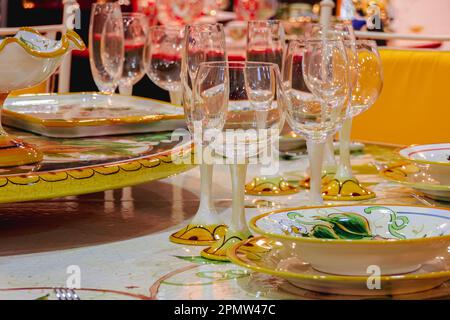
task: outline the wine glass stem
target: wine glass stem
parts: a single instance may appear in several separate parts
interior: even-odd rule
[[[341,180],[347,180],[352,178],[353,176],[350,159],[350,138],[352,122],[352,118],[347,118],[344,122],[342,127],[340,131],[340,157],[339,166],[335,176],[336,179]]]
[[[172,104],[177,105],[181,105],[182,101],[182,91],[169,91],[170,96],[170,100]]]
[[[325,142],[321,142],[307,141],[308,156],[309,158],[311,175],[310,182],[310,200],[311,204],[322,204],[323,202],[321,189],[322,185],[321,181],[322,173],[322,165],[324,153]]]
[[[232,184],[232,192],[233,196],[232,201],[232,212],[231,223],[229,227],[232,232],[242,232],[250,235],[245,216],[245,208],[244,204],[245,196],[245,180],[246,176],[247,164],[231,164],[230,169]]]
[[[337,165],[334,154],[333,136],[329,136],[326,140],[325,148],[324,153],[324,160],[323,169],[328,173],[334,173],[336,170]]]
[[[126,95],[131,96],[132,94],[133,86],[131,85],[119,85],[119,91],[121,95]]]
[[[217,224],[219,221],[217,214],[215,210],[211,195],[212,189],[213,165],[209,164],[202,163],[199,165],[200,171],[200,201],[199,208],[196,214],[191,223],[192,224]]]

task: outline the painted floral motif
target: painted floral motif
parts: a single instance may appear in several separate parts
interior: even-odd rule
[[[325,215],[319,215],[311,217],[305,217],[301,212],[288,212],[287,217],[296,223],[285,230],[287,234],[292,233],[306,237],[324,239],[368,240],[373,239],[384,239],[385,237],[375,234],[371,229],[370,223],[367,218],[360,214],[352,212],[338,212]],[[399,216],[396,212],[389,208],[380,206],[372,206],[364,209],[364,213],[369,214],[378,211],[390,214],[388,225],[389,234],[398,239],[404,239],[406,238],[400,231],[408,225],[409,219],[405,216]],[[308,228],[307,226],[313,226]]]

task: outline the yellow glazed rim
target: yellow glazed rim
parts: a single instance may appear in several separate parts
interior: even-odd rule
[[[405,164],[404,162],[402,165],[398,164],[390,166],[389,167],[382,170],[381,170],[379,174],[384,178],[390,181],[391,181],[408,186],[413,188],[425,190],[444,191],[450,191],[450,185],[439,185],[433,184],[419,183],[407,181],[404,181],[396,179],[386,173],[388,170],[392,170],[397,168],[400,166]],[[410,163],[412,162],[407,162]]]
[[[414,159],[407,157],[401,154],[401,151],[406,149],[419,146],[432,145],[432,144],[419,145],[417,144],[413,144],[406,147],[400,148],[396,150],[397,154],[403,159],[408,160],[408,161],[417,163],[426,164],[436,165],[443,166],[450,166],[450,162],[429,161],[428,160]],[[439,144],[441,143],[437,143],[435,144]]]
[[[259,240],[271,240],[261,236],[250,239],[247,239],[237,243],[228,249],[227,254],[230,261],[235,264],[251,270],[284,278],[291,278],[307,280],[323,281],[358,282],[367,281],[368,277],[362,276],[344,276],[328,274],[315,275],[298,273],[283,271],[279,271],[272,269],[249,264],[240,259],[237,253],[242,246],[246,245],[248,241],[256,242]],[[420,274],[409,274],[393,275],[379,276],[382,281],[414,280],[439,278],[450,277],[450,270],[443,271]]]
[[[332,239],[321,239],[313,238],[295,237],[286,235],[276,234],[264,231],[257,227],[256,224],[258,220],[273,214],[294,210],[307,209],[324,208],[358,206],[364,206],[361,204],[354,204],[350,205],[335,205],[313,206],[309,207],[305,206],[281,209],[262,214],[251,218],[249,222],[249,226],[252,231],[270,238],[286,240],[301,243],[319,243],[332,245],[335,244],[368,245],[366,244],[375,245],[384,245],[388,244],[391,245],[396,244],[415,243],[432,242],[446,239],[450,240],[450,234],[442,236],[438,236],[426,238],[400,239],[386,240],[354,240]],[[403,204],[386,204],[376,203],[375,206],[393,206],[414,207],[418,207],[430,209],[438,209],[448,211],[450,216],[450,209],[441,207],[431,207],[416,205],[412,206]]]
[[[48,127],[69,127],[92,126],[122,124],[149,123],[164,120],[173,120],[184,119],[184,114],[174,114],[139,116],[132,116],[120,118],[108,118],[86,119],[58,120],[36,118],[32,115],[24,114],[6,109],[2,109],[6,115],[43,126]],[[109,96],[111,95],[99,92],[78,92],[76,93],[65,93],[51,94],[41,93],[42,94],[21,95],[14,98],[27,97],[53,96],[72,95],[95,94]],[[137,97],[133,96],[132,99],[146,100],[169,105],[174,107],[181,108],[181,106],[170,104],[170,103],[154,99],[142,97]],[[121,96],[123,95],[114,94],[111,96]],[[122,97],[128,97],[127,95]]]
[[[0,45],[0,53],[8,44],[15,43],[19,45],[28,53],[36,57],[47,58],[52,58],[60,56],[66,53],[69,49],[71,41],[79,50],[84,50],[86,47],[83,41],[79,35],[75,32],[69,29],[61,38],[61,46],[54,51],[48,52],[44,52],[34,49],[30,47],[24,42],[21,39],[13,37],[8,37],[4,38]],[[18,31],[24,31],[36,34],[42,36],[40,32],[30,27],[21,27]]]

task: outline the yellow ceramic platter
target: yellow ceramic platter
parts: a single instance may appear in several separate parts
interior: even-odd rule
[[[0,203],[35,200],[83,194],[119,188],[164,178],[187,170],[193,167],[191,159],[192,155],[191,143],[185,136],[177,135],[167,132],[79,139],[65,139],[47,138],[9,129],[10,133],[20,138],[24,138],[44,153],[44,160],[38,164],[0,169]]]

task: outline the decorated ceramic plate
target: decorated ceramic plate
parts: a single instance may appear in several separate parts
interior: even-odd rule
[[[400,156],[407,160],[411,161],[431,178],[441,184],[450,185],[450,143],[443,143],[439,144],[415,145],[399,150]]]
[[[191,142],[188,132],[166,132],[74,139],[50,138],[8,128],[8,132],[31,143],[44,153],[44,160],[37,164],[24,166],[0,168],[0,203],[44,199],[89,193],[118,188],[164,178],[187,170],[193,167],[191,160]]]
[[[69,138],[151,132],[167,131],[185,127],[183,108],[161,101],[133,96],[111,95],[96,93],[74,93],[72,94],[48,94],[26,95],[9,98],[5,101],[2,122],[6,125],[51,137]]]
[[[443,184],[428,173],[427,169],[426,169],[408,161],[404,161],[392,164],[380,172],[383,177],[389,180],[408,186],[421,192],[432,199],[444,201],[450,201],[450,184]]]
[[[281,242],[264,237],[255,237],[235,244],[228,252],[228,256],[233,263],[257,272],[273,275],[285,279],[295,286],[305,289],[330,294],[353,295],[370,295],[374,296],[389,295],[401,295],[428,290],[439,286],[450,279],[450,262],[447,255],[433,259],[424,263],[420,268],[411,273],[398,275],[374,277],[370,275],[360,276],[339,276],[321,272],[316,270],[301,256],[293,257]]]
[[[354,205],[303,207],[284,209],[271,212],[252,218],[249,224],[251,229],[257,233],[278,240],[284,244],[286,250],[290,250],[293,256],[300,256],[307,261],[317,270],[329,273],[343,275],[366,275],[369,269],[376,265],[380,274],[387,275],[406,273],[419,269],[423,263],[438,256],[448,255],[448,248],[450,244],[450,210],[442,208],[414,206],[373,204],[375,205]]]

